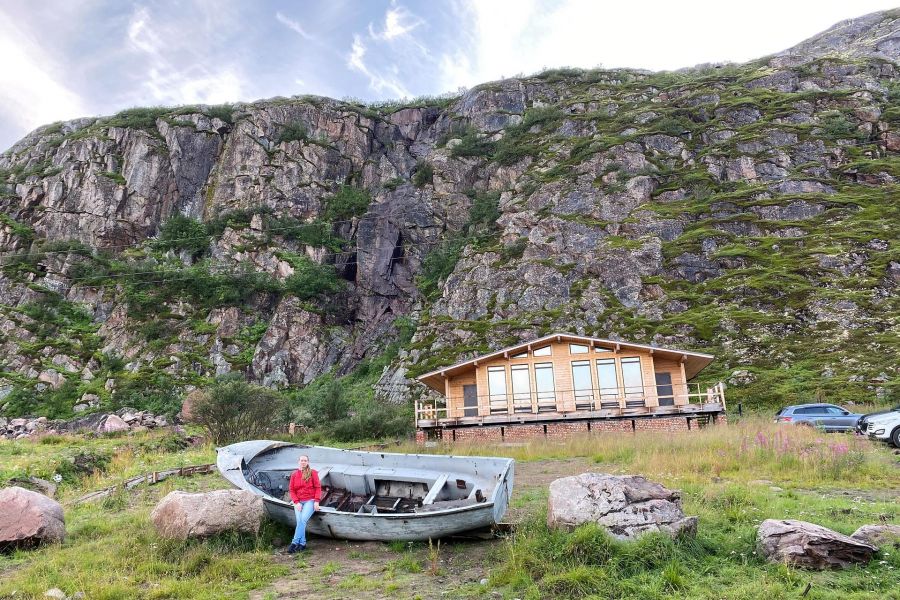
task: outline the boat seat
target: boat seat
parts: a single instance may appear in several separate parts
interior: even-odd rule
[[[432,486],[423,501],[423,505],[432,504],[436,499],[438,495],[445,485],[449,477],[448,473],[442,473]]]

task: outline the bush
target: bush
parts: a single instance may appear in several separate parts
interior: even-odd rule
[[[427,162],[419,162],[416,167],[415,173],[412,179],[413,184],[417,187],[420,188],[433,183],[433,178],[434,170],[432,165]]]
[[[144,373],[117,378],[117,386],[111,396],[110,408],[114,410],[125,407],[133,408],[171,417],[178,413],[181,408],[181,395],[179,387],[173,378],[164,373]]]
[[[213,442],[218,445],[262,437],[276,429],[284,423],[286,405],[282,396],[273,390],[232,378],[219,380],[209,387],[204,394],[198,395],[197,400],[191,411],[193,421],[201,425],[208,433]]]
[[[365,214],[371,201],[369,193],[365,190],[346,185],[344,185],[333,195],[325,199],[322,217],[328,221],[343,220],[347,220]]]
[[[482,137],[472,128],[467,128],[460,138],[460,143],[452,147],[450,151],[450,155],[455,158],[462,157],[478,157],[489,156],[495,151],[496,147],[495,143]]]
[[[344,289],[345,282],[339,278],[333,266],[317,264],[305,257],[299,257],[291,263],[296,272],[285,280],[284,285],[286,293],[295,295],[302,300],[311,300],[335,295]]]
[[[856,139],[860,137],[860,133],[852,122],[844,114],[832,114],[825,117],[822,122],[822,132],[824,136],[833,140],[844,139]]]
[[[117,127],[137,129],[153,132],[157,132],[156,120],[170,113],[171,109],[164,107],[138,107],[124,110],[105,120],[104,124],[111,127]]]
[[[169,250],[186,250],[195,258],[203,254],[209,247],[210,237],[204,224],[197,220],[177,213],[165,221],[161,226],[158,240],[153,244],[156,248],[164,251]]]
[[[286,143],[292,141],[308,141],[309,137],[307,128],[302,122],[293,122],[285,125],[279,133],[276,139],[276,144]]]

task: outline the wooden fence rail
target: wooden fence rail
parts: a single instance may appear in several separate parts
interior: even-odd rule
[[[76,505],[105,498],[119,489],[129,490],[141,484],[153,485],[162,481],[171,476],[178,476],[187,477],[195,475],[212,473],[216,469],[215,464],[203,464],[180,467],[161,471],[155,471],[131,478],[119,484],[89,493],[66,503],[66,505]]]

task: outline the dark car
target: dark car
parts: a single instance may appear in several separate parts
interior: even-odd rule
[[[784,407],[776,415],[774,422],[817,427],[827,432],[848,431],[855,431],[858,421],[863,415],[853,413],[836,405],[828,404],[803,404]]]
[[[892,412],[900,411],[900,405],[899,405],[892,408],[865,414],[858,421],[856,427],[856,431],[865,435],[868,423],[871,418]]]

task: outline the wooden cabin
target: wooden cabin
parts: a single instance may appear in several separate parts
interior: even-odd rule
[[[418,380],[441,395],[442,399],[415,403],[417,440],[501,439],[593,431],[690,430],[725,418],[724,386],[720,383],[708,386],[691,381],[715,358],[708,354],[569,334],[557,333],[481,356],[421,375]]]

